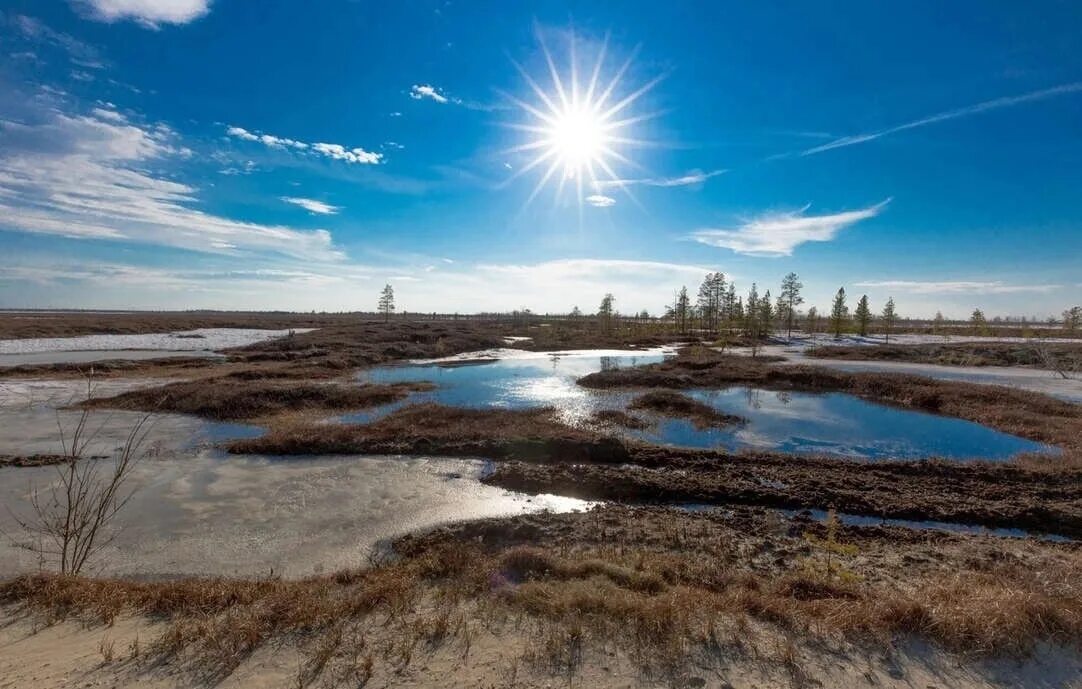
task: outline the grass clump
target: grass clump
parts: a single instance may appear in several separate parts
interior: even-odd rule
[[[722,413],[707,405],[678,392],[660,390],[646,393],[639,396],[630,403],[629,408],[647,411],[667,416],[689,419],[697,429],[703,429],[728,426],[746,421],[739,416]]]

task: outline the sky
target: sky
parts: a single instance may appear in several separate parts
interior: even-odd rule
[[[706,272],[722,271],[744,294],[754,282],[776,294],[786,272],[799,273],[808,305],[825,310],[837,288],[868,296],[877,311],[892,296],[902,317],[965,317],[976,307],[991,315],[1048,317],[1082,301],[1082,6],[1075,2],[668,2],[408,2],[188,0],[0,0],[0,308],[373,310],[384,283],[393,285],[399,311],[468,312],[530,308],[536,312],[594,311],[606,292],[614,294],[618,311],[660,313],[682,284],[694,291]]]

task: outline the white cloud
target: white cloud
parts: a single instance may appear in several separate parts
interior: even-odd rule
[[[295,205],[305,209],[314,214],[328,215],[337,214],[341,209],[341,207],[331,205],[321,201],[300,197],[281,197],[282,201]]]
[[[705,172],[701,170],[692,170],[683,175],[675,177],[649,178],[609,180],[598,180],[594,185],[599,189],[637,185],[642,185],[660,187],[675,187],[700,185],[709,179],[727,172],[724,168]]]
[[[75,0],[76,4],[86,8],[92,18],[106,22],[113,22],[121,20],[132,20],[149,28],[158,28],[163,24],[185,24],[200,18],[209,12],[211,0]]]
[[[862,220],[874,217],[889,203],[888,199],[880,203],[863,209],[832,214],[815,216],[804,215],[807,207],[796,212],[775,213],[763,215],[746,221],[736,229],[718,229],[708,228],[694,231],[689,238],[707,245],[729,249],[737,253],[755,256],[774,257],[789,256],[797,246],[809,242],[823,242],[833,240],[839,231]]]
[[[226,251],[267,252],[320,260],[340,260],[342,256],[325,230],[302,231],[286,227],[238,221],[191,207],[199,202],[196,188],[157,173],[148,172],[190,155],[190,150],[176,144],[177,135],[166,126],[137,125],[113,110],[100,109],[83,115],[46,111],[37,124],[4,123],[0,133],[0,212],[7,230],[89,239],[123,240],[213,253]]]
[[[1047,293],[1062,288],[1059,284],[1019,285],[1008,284],[1001,281],[923,281],[901,280],[885,280],[883,281],[866,281],[854,283],[858,287],[878,288],[916,294],[1001,294],[1024,293]]]
[[[260,137],[252,133],[241,127],[231,126],[227,128],[227,135],[249,141],[258,141]]]
[[[339,144],[323,143],[312,144],[312,149],[328,157],[338,160],[342,160],[350,163],[369,164],[379,164],[383,158],[383,154],[367,151],[361,148],[346,149],[345,147]]]
[[[428,85],[420,85],[416,84],[411,87],[410,93],[410,97],[417,100],[428,98],[440,103],[449,103],[449,98],[442,93],[439,88]]]
[[[1082,82],[1074,82],[1015,96],[1001,97],[973,105],[939,113],[879,131],[837,138],[827,143],[804,150],[800,155],[805,156],[871,141],[887,135],[944,121],[1057,96],[1073,93],[1082,92]]]
[[[583,200],[594,207],[605,208],[615,205],[616,201],[614,198],[604,195],[596,194],[587,197]]]
[[[339,144],[329,143],[308,143],[292,139],[259,132],[252,132],[244,128],[236,126],[228,126],[226,130],[227,135],[244,141],[257,142],[274,149],[281,150],[290,149],[301,152],[312,151],[325,157],[350,163],[365,164],[380,164],[383,160],[383,154],[369,151],[359,147],[349,148]]]

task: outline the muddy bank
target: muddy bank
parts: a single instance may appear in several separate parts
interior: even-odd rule
[[[779,456],[742,456],[708,459],[692,456],[670,457],[662,467],[502,462],[484,480],[490,484],[517,491],[551,493],[583,499],[660,504],[751,505],[791,509],[829,509],[884,518],[955,523],[989,527],[1014,528],[1082,539],[1082,471],[1054,477],[1007,467],[984,465],[953,465],[931,462],[858,465],[842,460],[818,459],[796,460]]]
[[[883,344],[871,346],[828,346],[808,348],[803,354],[811,358],[873,361],[885,361],[973,367],[994,366],[1029,367],[1070,372],[1082,372],[1082,343],[1004,343],[964,342],[960,343],[896,344]]]
[[[432,454],[448,456],[477,456],[495,459],[515,458],[530,461],[573,461],[618,462],[628,461],[630,457],[625,442],[582,428],[574,428],[561,423],[553,409],[511,410],[494,409],[480,410],[458,408],[428,403],[407,406],[369,424],[324,424],[307,422],[279,424],[263,437],[234,441],[228,445],[229,452],[286,455],[329,454]]]
[[[302,383],[297,381],[249,380],[234,375],[218,378],[179,382],[153,388],[133,390],[113,397],[92,398],[80,406],[96,409],[116,409],[165,413],[183,413],[216,420],[245,420],[265,418],[284,413],[300,415],[311,413],[364,409],[403,400],[412,392],[429,390],[432,386],[425,383],[382,385],[365,385],[334,383]]]
[[[671,391],[655,391],[638,396],[629,404],[628,408],[652,413],[668,417],[689,419],[695,428],[700,429],[723,427],[741,423],[745,421],[742,417],[719,412],[710,406],[679,393]]]
[[[69,455],[55,454],[5,455],[7,454],[0,454],[0,467],[36,467],[49,466],[68,463],[76,458]]]
[[[767,389],[812,392],[844,392],[870,401],[965,419],[1005,432],[1072,451],[1082,451],[1082,406],[1036,393],[1009,388],[933,379],[904,374],[838,371],[814,366],[776,365],[768,359],[723,354],[699,347],[682,349],[675,359],[646,366],[593,373],[580,379],[579,384],[592,388],[668,388],[672,389],[717,388],[743,384]]]

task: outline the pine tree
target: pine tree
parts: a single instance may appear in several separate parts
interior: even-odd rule
[[[681,334],[686,333],[690,314],[690,301],[686,286],[682,286],[676,295],[673,307],[674,320]]]
[[[771,331],[774,315],[774,310],[769,289],[760,301],[759,310],[759,326],[758,337],[768,337]]]
[[[819,315],[816,307],[813,306],[808,309],[806,317],[806,327],[809,333],[814,336],[817,333],[819,321]]]
[[[758,336],[759,329],[758,320],[760,314],[759,297],[757,289],[757,284],[753,283],[744,304],[744,323],[743,328],[744,334],[748,337],[754,338]]]
[[[611,332],[614,313],[614,296],[610,293],[605,293],[598,310],[598,322],[603,332]]]
[[[390,284],[386,284],[381,292],[378,303],[378,312],[384,316],[386,322],[395,311],[394,291]]]
[[[868,328],[871,318],[871,312],[868,300],[867,295],[862,295],[858,302],[855,312],[855,317],[857,321],[859,333],[861,337],[866,337],[868,332]]]
[[[835,339],[840,339],[844,328],[848,322],[849,312],[846,302],[846,295],[843,287],[837,291],[832,304],[831,317],[831,326]]]
[[[891,296],[886,303],[882,313],[882,316],[884,323],[886,339],[886,343],[889,343],[889,339],[893,326],[897,319],[894,300]]]
[[[738,320],[737,315],[738,299],[736,295],[735,283],[730,282],[725,297],[725,311],[724,316],[727,322],[730,332],[732,331],[734,322]]]
[[[571,319],[576,319],[581,317],[582,313],[578,305],[574,306],[569,315]]]
[[[987,320],[981,309],[977,308],[972,313],[970,319],[970,323],[976,333],[985,333],[987,329]]]
[[[1082,306],[1074,306],[1062,312],[1064,329],[1071,333],[1073,333],[1082,327]]]
[[[805,302],[801,294],[803,286],[795,272],[791,272],[783,278],[781,292],[779,296],[779,305],[784,303],[784,312],[779,314],[784,317],[787,331],[787,340],[791,338],[797,307]]]

